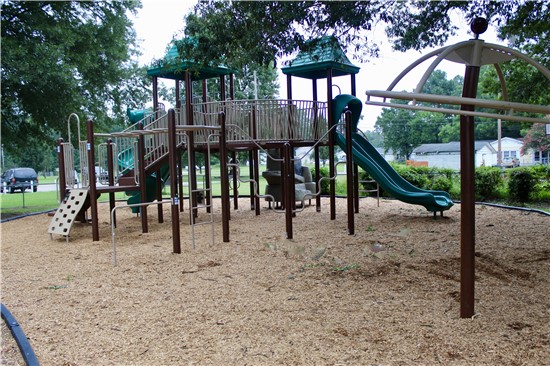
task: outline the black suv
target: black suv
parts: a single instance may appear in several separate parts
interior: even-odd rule
[[[37,174],[34,169],[30,168],[16,168],[7,170],[2,174],[1,179],[0,192],[4,192],[4,184],[6,189],[6,190],[13,194],[15,190],[21,190],[22,193],[27,189],[31,189],[31,186],[34,192],[38,191],[37,190],[38,184],[38,178]]]

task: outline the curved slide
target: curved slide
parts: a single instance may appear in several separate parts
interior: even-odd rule
[[[352,144],[353,160],[373,178],[383,189],[394,197],[404,202],[423,206],[429,211],[434,212],[448,210],[453,206],[453,202],[448,193],[443,191],[423,190],[411,184],[399,175],[391,166],[376,150],[366,138],[356,132],[352,132]],[[338,123],[341,115],[347,107],[352,113],[352,125],[353,131],[357,131],[357,126],[360,117],[362,106],[362,102],[357,98],[351,95],[339,95],[331,101],[334,113],[334,123]],[[344,136],[338,132],[335,132],[335,141],[345,152],[347,142]]]
[[[134,167],[134,161],[132,148],[122,151],[118,156],[118,166],[124,170],[133,169]],[[146,201],[149,202],[156,200],[156,187],[157,181],[155,172],[147,176],[145,181],[146,189]],[[129,197],[127,200],[127,204],[136,204],[141,203],[141,194],[139,190],[127,191],[126,193]],[[163,187],[169,176],[169,164],[164,164],[160,169],[161,181],[162,179]],[[139,207],[132,207],[132,213],[139,213]]]

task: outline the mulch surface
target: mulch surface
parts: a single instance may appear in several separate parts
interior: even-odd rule
[[[157,223],[157,209],[149,208],[149,233],[141,233],[141,220],[126,209],[117,211],[116,250],[118,265],[114,267],[108,204],[99,204],[100,241],[91,241],[91,225],[78,223],[73,226],[69,243],[61,236],[48,237],[47,231],[51,218],[46,213],[1,224],[1,275],[2,301],[19,321],[42,365],[479,365],[550,365],[550,217],[539,214],[482,206],[476,206],[476,268],[475,317],[460,319],[460,204],[436,220],[423,208],[392,200],[362,199],[354,236],[347,233],[346,200],[337,198],[336,220],[330,220],[328,198],[322,198],[322,213],[309,206],[293,220],[293,239],[285,239],[285,214],[269,210],[263,200],[260,217],[250,210],[250,200],[240,199],[239,210],[231,212],[229,244],[222,242],[220,200],[214,200],[214,242],[210,224],[195,226],[195,250],[187,211],[181,214],[182,254],[173,254],[169,208],[164,209],[165,223]],[[2,365],[18,364],[6,350],[7,340],[2,338]],[[206,223],[210,217],[201,210],[198,222]]]

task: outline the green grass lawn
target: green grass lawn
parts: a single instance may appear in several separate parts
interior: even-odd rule
[[[57,192],[41,192],[39,187],[39,192],[31,192],[8,194],[0,194],[0,213],[2,218],[35,212],[47,211],[59,207]],[[218,164],[212,167],[212,196],[221,196],[220,168]],[[337,177],[336,190],[336,194],[346,196],[346,175],[340,175]],[[526,207],[530,207],[550,212],[550,208],[548,207],[549,197],[545,197],[539,202],[526,203]],[[240,182],[238,185],[238,192],[240,196],[249,196],[251,192],[250,184],[246,182]],[[57,176],[53,176],[40,179],[40,184],[53,184],[57,181]],[[248,167],[241,167],[240,172],[242,181],[248,180],[248,175],[249,171]],[[265,191],[266,182],[264,178],[260,178],[259,185],[259,193],[263,194]],[[204,176],[197,172],[197,182],[199,189],[204,186],[203,184]],[[129,197],[122,192],[116,194],[116,200],[125,200]],[[163,198],[170,198],[170,190],[168,186],[163,189]],[[184,176],[184,196],[188,196],[188,190],[186,186],[188,176]],[[108,201],[108,194],[103,194],[99,199],[100,202]],[[343,172],[343,165],[338,165],[338,172]],[[265,170],[265,166],[260,166],[260,173]],[[233,195],[233,189],[229,194]]]

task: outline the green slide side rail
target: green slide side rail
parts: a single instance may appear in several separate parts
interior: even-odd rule
[[[146,198],[145,202],[151,202],[157,199],[156,194],[156,185],[157,181],[156,172],[147,176],[145,181],[146,189]],[[129,191],[125,193],[130,196],[127,201],[128,204],[134,204],[141,203],[141,195],[140,191]],[[164,186],[169,176],[169,164],[165,164],[159,169],[162,182],[163,186]],[[141,207],[132,207],[132,213],[138,213]]]
[[[399,175],[383,157],[378,153],[373,145],[364,137],[356,132],[362,108],[362,104],[360,100],[353,95],[338,95],[332,102],[334,120],[333,123],[338,123],[343,112],[348,108],[352,113],[352,150],[354,162],[367,172],[384,190],[394,197],[404,202],[424,206],[428,211],[433,212],[448,210],[453,206],[453,202],[448,193],[443,191],[423,190],[413,185]],[[341,133],[335,132],[335,141],[345,152],[347,144],[345,137]]]

